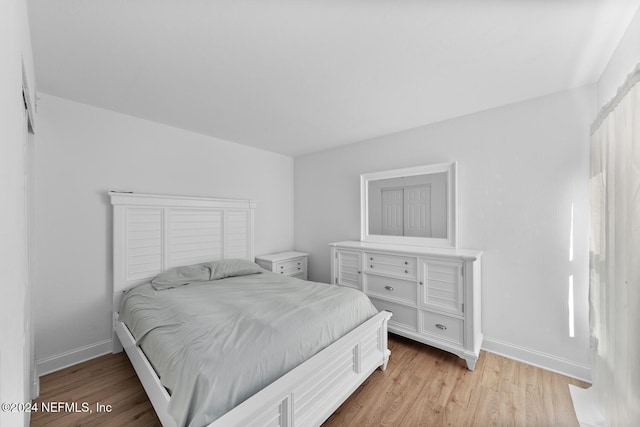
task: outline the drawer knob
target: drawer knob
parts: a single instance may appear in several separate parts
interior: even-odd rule
[[[359,274],[361,274],[361,271],[356,272]]]
[[[301,265],[300,261],[299,263],[298,261],[298,265]]]
[[[284,274],[283,270],[282,272],[281,270],[281,274]]]
[[[408,265],[408,261],[405,261],[404,264],[407,265]]]
[[[386,289],[390,291],[392,291],[395,289],[391,286],[385,286],[385,290]]]
[[[301,270],[300,266],[299,268],[298,266],[298,270]]]
[[[372,269],[375,267],[372,265],[370,265],[370,268]]]
[[[406,273],[408,273],[408,270],[403,271]]]
[[[373,259],[373,257],[370,257],[371,262]]]
[[[421,281],[418,283],[421,285],[425,284]]]
[[[280,266],[281,269],[285,268],[283,267],[285,266]]]
[[[445,325],[441,324],[437,324],[435,325],[438,329],[442,330],[446,330],[448,328]]]

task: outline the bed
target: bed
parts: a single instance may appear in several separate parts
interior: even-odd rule
[[[155,277],[183,266],[238,260],[254,261],[254,223],[256,204],[249,200],[199,198],[110,192],[113,209],[114,352],[125,350],[163,426],[179,426],[172,414],[171,397],[150,361],[129,328],[118,317],[125,290],[142,289]],[[392,313],[374,311],[339,333],[340,337],[320,344],[321,350],[310,355],[303,355],[304,360],[284,369],[285,373],[274,380],[269,379],[246,399],[241,397],[241,403],[223,410],[208,426],[302,426],[321,425],[376,368],[385,369],[390,353],[387,347],[387,322]],[[328,294],[338,291],[335,287],[291,278],[283,281],[277,275],[265,271],[236,278],[225,277],[181,287],[193,293],[196,288],[215,289],[224,293],[236,288],[228,280],[238,280],[252,292],[260,286],[255,280],[267,281],[284,293],[317,289]],[[272,350],[293,354],[285,349],[274,346]],[[171,288],[165,297],[176,291]],[[213,300],[221,298],[219,293]]]

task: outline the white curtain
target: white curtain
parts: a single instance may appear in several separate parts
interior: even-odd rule
[[[593,384],[607,424],[613,426],[640,426],[640,64],[629,77],[614,99],[604,108],[592,128],[591,147],[591,237],[590,260],[590,319],[595,355],[593,374]]]

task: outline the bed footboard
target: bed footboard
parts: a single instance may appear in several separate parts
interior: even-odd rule
[[[326,420],[368,377],[377,367],[385,371],[390,354],[387,338],[387,322],[391,316],[391,312],[383,311],[378,314],[233,409],[212,423],[208,427],[245,426],[317,426]],[[167,408],[169,396],[143,353],[135,343],[133,336],[122,322],[116,322],[115,330],[163,426],[172,427],[176,425]]]
[[[387,343],[387,323],[392,313],[383,311],[322,351],[227,413],[214,422],[208,427],[238,426],[318,426],[328,418],[368,377],[377,368],[385,369],[390,355]]]

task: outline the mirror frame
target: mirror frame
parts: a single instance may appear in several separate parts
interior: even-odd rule
[[[433,247],[440,247],[457,248],[457,181],[456,162],[451,162],[385,171],[361,174],[361,241],[366,242],[411,245]],[[393,236],[377,235],[369,234],[369,223],[368,204],[369,182],[382,179],[447,172],[447,238]]]

